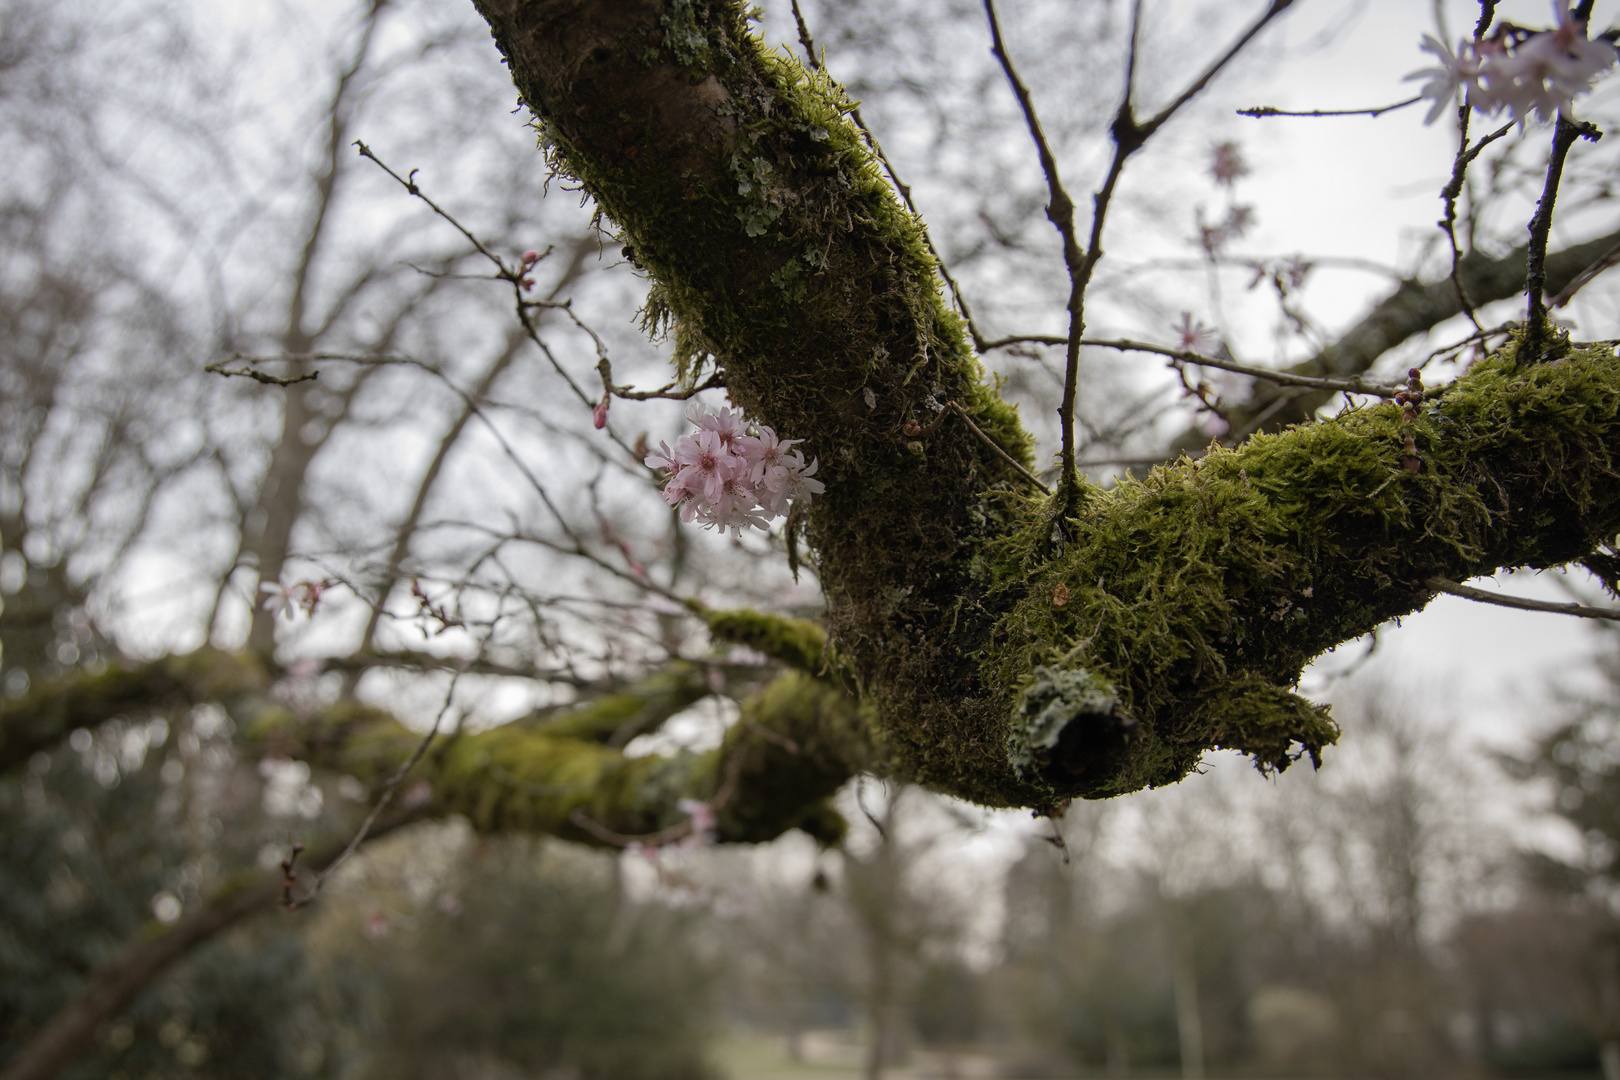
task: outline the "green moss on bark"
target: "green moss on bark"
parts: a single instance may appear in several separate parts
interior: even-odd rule
[[[1404,469],[1400,412],[1387,404],[1213,454],[1085,498],[1062,551],[1054,551],[1052,507],[950,416],[925,440],[904,434],[912,422],[926,428],[955,399],[1015,458],[1028,462],[1029,444],[1013,413],[989,388],[941,291],[918,226],[892,194],[850,120],[841,90],[749,37],[740,6],[715,0],[478,0],[560,172],[581,182],[654,282],[648,318],[674,337],[677,363],[690,379],[705,363],[719,366],[732,401],[819,457],[828,492],[811,507],[806,531],[828,600],[827,625],[893,773],[985,804],[1051,808],[1071,795],[1104,796],[1180,779],[1210,746],[1241,748],[1270,770],[1318,753],[1337,733],[1329,715],[1291,692],[1305,662],[1429,600],[1431,576],[1464,577],[1505,566],[1554,564],[1585,555],[1620,527],[1613,467],[1615,360],[1602,349],[1519,371],[1509,353],[1482,364],[1426,411],[1414,429],[1423,471]]]
[[[1043,563],[1040,520],[994,549],[1004,589],[1019,596],[984,654],[985,678],[1009,687],[1009,714],[1016,713],[1018,688],[1039,686],[1042,667],[1076,672],[1118,696],[1118,710],[1138,724],[1125,749],[1042,771],[1055,795],[1102,796],[1175,781],[1194,767],[1205,748],[1230,747],[1250,754],[1262,768],[1281,770],[1301,754],[1316,758],[1336,733],[1327,713],[1290,693],[1305,664],[1319,654],[1429,602],[1431,577],[1462,579],[1510,566],[1551,566],[1579,557],[1613,536],[1619,526],[1620,366],[1609,347],[1572,348],[1559,362],[1518,366],[1511,348],[1483,362],[1426,406],[1415,428],[1421,471],[1403,466],[1401,411],[1393,403],[1351,410],[1338,417],[1158,470],[1099,495],[1074,526],[1075,541],[1058,559]],[[1009,754],[1020,760],[1045,747],[1017,722],[1009,733]],[[1099,730],[1109,723],[1092,711],[1078,722]]]
[[[795,669],[817,676],[829,675],[826,633],[819,625],[810,621],[747,609],[715,610],[691,601],[688,606],[704,621],[714,638],[749,648]]]

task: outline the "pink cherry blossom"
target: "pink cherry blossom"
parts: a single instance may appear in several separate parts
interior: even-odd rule
[[[703,430],[678,441],[675,451],[675,458],[681,469],[677,476],[683,486],[694,493],[701,492],[704,498],[711,503],[719,499],[727,479],[735,477],[744,467],[744,463],[734,455],[714,430]]]
[[[699,429],[679,438],[672,450],[666,442],[644,459],[648,468],[664,473],[663,497],[671,507],[678,508],[681,520],[740,535],[745,528],[768,530],[772,518],[787,513],[795,505],[806,505],[825,490],[823,483],[813,478],[819,462],[806,463],[795,439],[780,439],[770,426],[748,422],[740,410],[725,408],[716,413],[692,407],[687,418]]]
[[[1437,57],[1438,66],[1422,69],[1406,78],[1426,80],[1419,95],[1434,102],[1424,122],[1433,123],[1461,90],[1469,107],[1486,114],[1505,113],[1522,124],[1534,116],[1547,123],[1570,112],[1575,97],[1590,90],[1594,80],[1615,64],[1618,52],[1608,41],[1589,39],[1586,24],[1576,21],[1565,0],[1554,0],[1554,12],[1558,25],[1551,30],[1535,32],[1508,25],[1484,41],[1461,40],[1455,53],[1433,37],[1425,35],[1421,48]]]
[[[1220,345],[1219,335],[1200,321],[1195,321],[1190,312],[1183,312],[1180,321],[1172,326],[1178,336],[1178,347],[1183,351],[1206,352]]]

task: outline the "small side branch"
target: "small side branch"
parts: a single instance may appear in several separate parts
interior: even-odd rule
[[[992,40],[992,50],[1013,90],[1035,147],[1048,188],[1047,216],[1061,236],[1063,256],[1071,287],[1067,306],[1070,316],[1063,395],[1060,407],[1062,487],[1070,501],[1079,497],[1080,483],[1075,462],[1074,422],[1076,403],[1080,339],[1084,330],[1084,287],[1096,260],[1096,248],[1108,202],[1126,157],[1140,146],[1130,103],[1138,24],[1133,20],[1124,99],[1112,130],[1116,143],[1115,160],[1103,189],[1096,197],[1092,241],[1088,250],[1081,249],[1075,226],[1073,202],[1062,181],[1058,165],[1035,108],[1031,94],[1008,54],[993,0],[983,0]]]
[[[705,381],[688,389],[680,389],[678,383],[669,383],[655,390],[647,391],[635,391],[629,385],[621,386],[613,384],[611,361],[604,355],[598,362],[597,368],[602,380],[605,396],[629,400],[642,401],[655,399],[676,400],[686,400],[710,389],[724,388],[725,382],[720,372],[714,372]]]
[[[226,377],[242,377],[251,379],[261,384],[286,387],[318,379],[319,371],[311,371],[295,376],[277,376],[249,367],[234,368],[227,367],[228,361],[206,364],[203,370],[207,373],[217,374]],[[233,357],[232,360],[249,360],[254,358]]]
[[[1122,351],[1139,351],[1165,356],[1176,362],[1220,369],[1281,385],[1337,392],[1361,394],[1392,399],[1407,388],[1400,386],[1388,386],[1366,382],[1359,377],[1343,378],[1309,376],[1263,368],[1183,350],[1127,339],[1086,339],[1083,343],[1090,346],[1110,348]]]
[[[1465,182],[1467,170],[1472,163],[1487,146],[1506,135],[1514,125],[1510,122],[1485,136],[1471,146],[1468,141],[1468,120],[1469,108],[1466,104],[1461,107],[1459,123],[1459,143],[1451,177],[1441,193],[1445,208],[1443,217],[1439,224],[1446,233],[1452,256],[1451,278],[1462,309],[1477,329],[1482,329],[1461,278],[1462,253],[1456,238],[1456,206]]]
[[[1548,332],[1545,290],[1546,280],[1546,256],[1556,197],[1564,165],[1570,150],[1579,137],[1594,141],[1601,137],[1601,131],[1589,122],[1574,122],[1560,114],[1556,127],[1544,190],[1535,215],[1529,226],[1530,236],[1527,264],[1527,297],[1528,305],[1526,346],[1535,349],[1545,345]]]
[[[1140,32],[1141,0],[1133,8],[1123,96],[1110,128],[1115,153],[1104,181],[1092,196],[1093,212],[1089,238],[1084,248],[1078,243],[1073,218],[1073,203],[1062,184],[1055,158],[1042,129],[1029,92],[1007,54],[993,0],[983,0],[992,35],[992,49],[1014,91],[1036,147],[1048,184],[1050,201],[1046,213],[1062,236],[1065,263],[1071,282],[1064,393],[1060,408],[1062,477],[1061,486],[1068,504],[1061,515],[1071,513],[1081,490],[1075,455],[1074,423],[1080,346],[1084,330],[1084,305],[1086,290],[1103,253],[1102,240],[1108,209],[1129,157],[1143,147],[1180,109],[1201,92],[1272,20],[1292,5],[1293,0],[1271,0],[1261,15],[1173,100],[1147,119],[1138,119],[1133,107],[1134,79]]]
[[[916,222],[925,244],[935,261],[936,268],[949,289],[976,348],[983,352],[983,339],[960,287],[946,264],[913,200],[910,186],[904,183],[880,142],[865,122],[858,104],[853,104],[849,112],[865,142],[882,165],[892,184]],[[819,72],[823,69],[822,56],[816,45],[798,0],[792,0],[791,5],[801,44],[805,51],[807,64],[812,71]]]
[[[1378,117],[1386,113],[1404,108],[1423,100],[1420,95],[1403,101],[1381,107],[1345,110],[1320,110],[1298,111],[1284,110],[1268,106],[1251,107],[1237,110],[1237,114],[1255,118],[1278,117],[1325,117],[1358,116]]]
[[[282,906],[291,911],[313,902],[328,878],[334,873],[366,842],[381,815],[390,804],[403,781],[425,755],[437,736],[445,717],[451,708],[462,673],[459,669],[452,675],[443,705],[436,716],[432,727],[421,740],[412,754],[387,781],[383,791],[353,836],[343,848],[313,879],[309,894],[296,899],[291,892],[295,873],[292,866],[300,848],[295,848],[292,857],[282,863],[285,878],[282,895]]]
[[[1428,580],[1427,585],[1435,591],[1479,602],[1520,610],[1554,613],[1607,621],[1620,621],[1620,609],[1603,608],[1571,602],[1567,603],[1549,602],[1501,595],[1460,584],[1443,578],[1436,577]]]
[[[1023,477],[1045,494],[1051,495],[1052,491],[979,427],[959,404],[952,401],[949,406],[958,415],[974,434]]]
[[[941,412],[925,428],[910,420],[902,429],[903,436],[908,440],[925,440],[933,435],[950,415],[958,416],[979,439],[1022,477],[1049,497],[1053,492],[977,425],[966,411],[954,399],[947,402]]]
[[[1620,264],[1620,244],[1616,244],[1597,260],[1572,279],[1557,295],[1548,298],[1547,303],[1551,308],[1560,308],[1566,306],[1578,291],[1604,272]]]

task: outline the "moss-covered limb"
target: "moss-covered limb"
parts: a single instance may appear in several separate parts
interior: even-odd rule
[[[812,621],[747,609],[714,610],[692,600],[688,607],[704,621],[714,639],[746,647],[797,670],[816,676],[830,676],[826,632]]]
[[[801,672],[788,672],[742,703],[741,718],[728,734],[720,753],[722,773],[717,801],[720,835],[737,840],[766,840],[794,826],[829,844],[841,838],[845,823],[828,801],[840,786],[857,773],[875,767],[881,759],[854,699],[840,688]]]
[[[1392,403],[1362,409],[1149,474],[1098,497],[1062,559],[1042,564],[1033,555],[1040,536],[1009,542],[996,556],[1022,595],[986,656],[988,680],[1030,688],[1011,749],[1058,796],[1102,796],[1180,779],[1208,746],[1233,747],[1278,770],[1300,751],[1315,754],[1335,734],[1327,715],[1289,693],[1305,664],[1324,651],[1428,603],[1431,577],[1461,579],[1515,566],[1550,566],[1583,557],[1620,532],[1620,363],[1607,346],[1572,350],[1558,362],[1516,365],[1512,347],[1476,366],[1424,409],[1414,428],[1421,470],[1404,467],[1402,411]],[[1055,686],[1053,672],[1079,673],[1100,696]],[[1068,714],[1073,731],[1049,734]]]
[[[37,683],[23,697],[0,701],[0,772],[20,765],[34,753],[54,745],[76,728],[91,727],[122,713],[165,708],[211,700],[230,701],[245,695],[260,695],[270,686],[271,673],[254,655],[205,648],[189,654],[165,657],[153,662],[113,666],[100,671],[78,669],[48,682]]]
[[[972,789],[979,760],[1002,753],[1005,719],[1000,692],[980,684],[975,656],[998,615],[976,556],[983,543],[1012,526],[990,492],[1020,490],[1025,481],[966,426],[948,417],[923,440],[905,435],[909,422],[926,430],[953,399],[1017,461],[1028,463],[1030,443],[1012,410],[985,386],[958,319],[947,308],[917,222],[900,206],[846,113],[848,104],[837,85],[764,48],[746,32],[741,5],[720,0],[476,0],[541,130],[555,168],[579,180],[653,279],[652,313],[673,329],[678,362],[721,364],[732,400],[819,459],[827,491],[810,509],[806,531],[828,601],[827,630],[876,718],[906,727],[912,737],[895,741],[915,779],[956,790]],[[915,744],[941,749],[925,762],[907,749]]]
[[[1407,279],[1329,347],[1286,370],[1294,374],[1348,377],[1363,374],[1383,355],[1407,341],[1463,313],[1455,285],[1449,276],[1427,283]],[[1244,431],[1264,416],[1264,428],[1273,430],[1307,421],[1334,396],[1327,392],[1307,392],[1258,381],[1247,400],[1228,403],[1225,410],[1235,430]],[[1458,274],[1473,304],[1478,306],[1518,296],[1525,290],[1527,248],[1521,246],[1496,259],[1475,249],[1461,260]],[[1620,242],[1619,232],[1548,254],[1546,266],[1549,294],[1563,290],[1575,277]],[[1200,450],[1208,443],[1208,436],[1193,428],[1174,442],[1173,451]]]
[[[1334,737],[1330,719],[1288,690],[1307,659],[1428,601],[1425,580],[1581,557],[1615,531],[1613,358],[1590,352],[1519,374],[1507,360],[1483,364],[1415,425],[1423,472],[1403,468],[1401,419],[1393,405],[1360,412],[1089,496],[1081,516],[1056,531],[1045,504],[1025,501],[1012,470],[949,418],[924,441],[906,442],[907,421],[925,426],[948,398],[962,402],[993,438],[1027,461],[1027,443],[1010,411],[983,386],[958,324],[945,307],[914,221],[897,205],[849,122],[838,89],[748,38],[738,4],[712,0],[477,0],[561,171],[579,180],[653,279],[653,313],[674,329],[678,364],[721,364],[732,400],[821,458],[828,491],[811,509],[807,529],[828,601],[827,629],[863,698],[863,715],[881,736],[885,765],[916,781],[988,804],[1048,806],[1071,794],[1104,795],[1179,778],[1209,745],[1239,746],[1274,768]],[[1330,372],[1347,356],[1378,354],[1456,301],[1414,287],[1342,342]],[[1043,666],[1052,686],[1017,706]]]
[[[721,839],[762,840],[799,825],[827,839],[834,826],[824,801],[841,782],[873,760],[872,743],[848,693],[798,673],[777,678],[744,704],[743,719],[720,752],[627,759],[622,744],[712,693],[706,665],[676,661],[629,686],[573,707],[478,733],[442,736],[417,770],[434,791],[430,812],[466,814],[480,829],[538,831],[593,843],[598,840],[570,818],[578,811],[610,831],[633,836],[660,831],[685,819],[677,804],[684,798],[722,802]],[[423,739],[384,710],[345,700],[312,715],[296,713],[274,699],[272,673],[254,654],[207,650],[99,672],[77,671],[0,706],[0,762],[10,768],[79,727],[92,727],[118,715],[217,701],[229,711],[242,740],[258,752],[298,758],[378,786],[411,757]]]
[[[639,735],[656,730],[664,721],[713,693],[709,678],[710,669],[704,665],[682,661],[674,661],[623,688],[589,698],[575,705],[548,712],[535,719],[542,731],[550,735],[600,742],[612,747],[622,747]]]
[[[686,821],[681,800],[712,801],[720,810],[719,839],[765,841],[796,825],[831,839],[826,799],[866,758],[868,741],[848,695],[795,672],[778,679],[744,705],[743,718],[718,752],[633,758],[595,738],[571,737],[544,723],[516,722],[480,732],[440,736],[412,775],[429,782],[431,813],[464,815],[481,831],[535,831],[587,843],[661,833]],[[419,746],[423,737],[380,710],[345,703],[314,717],[296,717],[283,710],[268,710],[241,725],[245,739],[265,752],[286,755],[378,785],[394,774]]]

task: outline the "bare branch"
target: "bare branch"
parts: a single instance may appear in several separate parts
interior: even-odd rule
[[[957,402],[953,401],[948,405],[967,425],[974,434],[1023,477],[1047,495],[1051,495],[1052,491],[1009,454],[974,422],[969,414]]]
[[[1576,603],[1556,603],[1501,595],[1457,583],[1443,578],[1435,577],[1428,580],[1427,585],[1436,591],[1488,604],[1521,610],[1563,614],[1592,619],[1616,621],[1620,619],[1620,609],[1603,608]]]
[[[205,365],[203,370],[208,373],[216,374],[226,377],[245,377],[265,385],[271,385],[285,387],[308,381],[315,381],[318,377],[319,371],[311,371],[295,376],[277,376],[251,368],[232,369],[227,367],[225,362],[217,362]],[[266,358],[254,358],[233,356],[233,359],[251,361]],[[297,359],[292,357],[277,357],[267,359]]]
[[[1177,362],[1225,370],[1282,385],[1392,398],[1406,389],[1402,386],[1391,386],[1369,383],[1359,377],[1340,378],[1309,376],[1253,366],[1193,352],[1126,339],[1086,339],[1082,344],[1125,351],[1147,352],[1165,356]]]
[[[1554,296],[1548,298],[1547,302],[1549,307],[1558,308],[1566,306],[1578,291],[1604,272],[1620,264],[1620,244],[1617,244],[1597,260],[1577,275],[1561,290]]]
[[[425,734],[413,753],[387,781],[381,793],[358,829],[336,857],[315,876],[311,889],[305,896],[295,899],[291,896],[290,889],[284,890],[284,906],[290,909],[306,906],[314,900],[330,875],[343,865],[366,840],[371,833],[379,817],[392,801],[398,788],[408,774],[421,760],[435,739],[443,722],[453,703],[455,691],[464,672],[458,669],[452,676],[441,708],[435,718],[431,729]],[[292,872],[289,859],[284,868],[290,880]]]
[[[1514,125],[1510,122],[1482,138],[1470,148],[1468,141],[1469,107],[1465,102],[1459,109],[1459,144],[1450,179],[1441,192],[1445,207],[1444,216],[1439,224],[1446,234],[1451,251],[1452,258],[1450,278],[1456,290],[1461,308],[1477,329],[1482,329],[1461,277],[1462,252],[1457,242],[1455,229],[1457,200],[1462,191],[1468,168],[1486,146],[1506,135]]]
[[[1074,203],[1063,184],[1056,159],[1045,134],[1030,92],[1007,53],[993,0],[983,0],[992,38],[992,50],[1015,94],[1047,182],[1049,199],[1045,213],[1061,236],[1064,262],[1071,284],[1068,307],[1070,317],[1063,398],[1060,406],[1062,478],[1060,482],[1068,500],[1078,498],[1079,480],[1075,464],[1074,418],[1078,373],[1079,342],[1084,329],[1083,314],[1084,283],[1096,261],[1079,246],[1074,220]],[[1097,196],[1092,240],[1094,248],[1109,195],[1128,151],[1118,142],[1120,125],[1116,119],[1116,156],[1102,195]],[[1129,73],[1120,117],[1130,116]],[[1131,62],[1133,66],[1136,34],[1133,20]]]
[[[1298,111],[1284,110],[1268,106],[1253,107],[1236,110],[1237,114],[1256,118],[1277,117],[1323,117],[1360,116],[1377,117],[1389,112],[1401,109],[1423,100],[1420,95],[1400,102],[1380,107],[1348,110],[1320,110]]]
[[[1585,138],[1594,142],[1601,138],[1602,132],[1589,122],[1574,122],[1560,114],[1557,122],[1544,190],[1530,225],[1530,241],[1527,264],[1527,293],[1528,305],[1525,345],[1532,358],[1550,335],[1547,323],[1545,290],[1547,249],[1556,197],[1566,158],[1577,138]]]
[[[1086,289],[1102,253],[1102,237],[1108,209],[1128,158],[1145,144],[1183,106],[1197,95],[1273,19],[1292,4],[1292,0],[1273,0],[1259,18],[1171,102],[1144,122],[1136,119],[1132,103],[1141,3],[1134,5],[1123,98],[1110,130],[1116,149],[1104,183],[1093,195],[1094,211],[1088,244],[1081,250],[1074,229],[1073,204],[1061,182],[1055,158],[1043,132],[1028,89],[1019,76],[1006,52],[993,0],[983,0],[992,33],[992,48],[1016,94],[1047,179],[1050,198],[1047,215],[1062,236],[1065,263],[1071,282],[1064,393],[1060,411],[1062,430],[1062,487],[1070,504],[1079,497],[1080,485],[1075,459],[1074,419],[1081,340],[1084,332],[1084,302]]]

